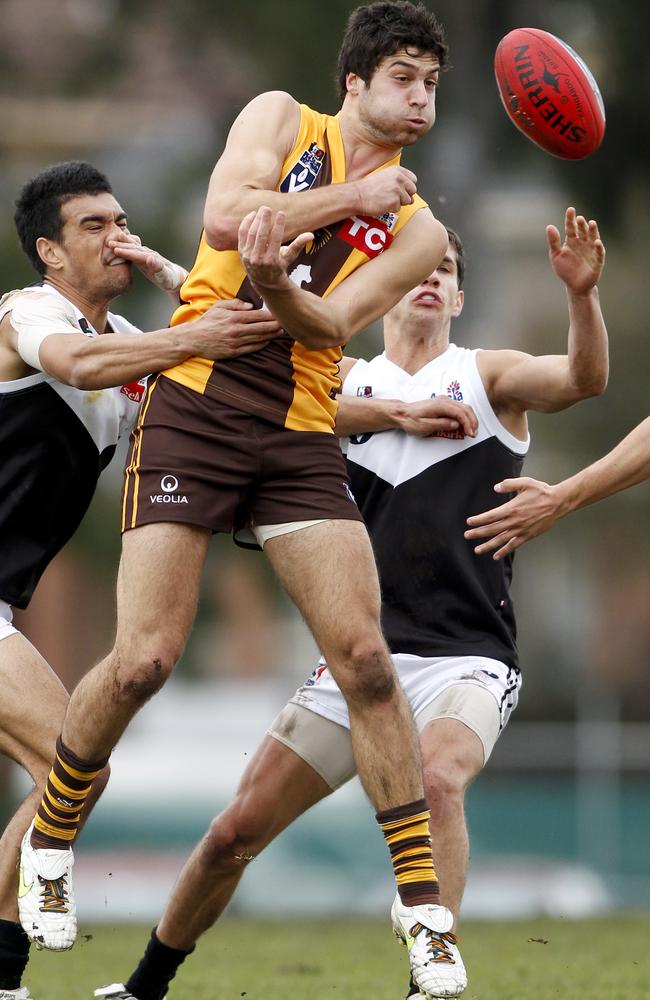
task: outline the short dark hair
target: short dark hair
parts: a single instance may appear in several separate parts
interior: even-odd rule
[[[346,77],[348,73],[355,73],[368,85],[381,60],[402,49],[413,48],[422,53],[434,53],[443,69],[447,61],[448,51],[444,30],[434,14],[422,3],[413,4],[407,0],[395,0],[388,2],[380,1],[356,8],[349,17],[339,53],[337,72],[337,86],[342,102],[346,95]]]
[[[60,209],[65,202],[77,196],[113,192],[106,176],[86,161],[70,161],[50,166],[28,181],[21,190],[15,204],[14,222],[23,250],[40,275],[45,275],[45,266],[36,249],[36,241],[41,237],[55,241],[60,240],[63,226]]]
[[[465,276],[465,256],[463,244],[461,238],[454,230],[449,227],[445,227],[449,238],[449,246],[455,250],[456,254],[457,283],[459,291],[462,290]]]

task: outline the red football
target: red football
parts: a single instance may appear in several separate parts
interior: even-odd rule
[[[605,129],[605,109],[596,81],[585,63],[570,46],[552,34],[537,28],[519,28],[510,32],[500,41],[495,54],[495,75],[505,110],[517,128],[545,151],[565,159],[581,159],[593,153],[601,144]]]

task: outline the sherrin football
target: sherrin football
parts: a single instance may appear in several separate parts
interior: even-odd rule
[[[596,81],[584,62],[570,46],[552,34],[538,28],[519,28],[510,32],[500,41],[495,54],[495,74],[502,102],[509,117],[520,131],[548,153],[567,159],[582,159],[593,153],[601,144],[605,130],[605,109]]]

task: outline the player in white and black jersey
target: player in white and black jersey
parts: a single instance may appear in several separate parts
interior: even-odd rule
[[[122,317],[107,311],[110,301],[130,288],[132,263],[175,298],[186,271],[143,246],[127,229],[126,215],[113,195],[107,178],[88,163],[72,162],[53,166],[26,183],[17,201],[15,219],[22,246],[38,273],[41,283],[3,296],[0,307],[0,751],[27,769],[37,787],[12,818],[0,840],[0,1000],[29,1000],[28,989],[20,985],[28,957],[29,941],[17,920],[18,848],[40,799],[69,697],[58,679],[36,649],[12,626],[12,607],[26,608],[44,568],[77,528],[89,504],[101,471],[111,459],[120,435],[130,430],[148,373],[206,351],[216,358],[232,356],[262,347],[279,328],[269,315],[234,301],[185,326],[143,334]],[[66,910],[66,884],[59,871],[35,873],[38,905],[56,913]]]
[[[396,305],[384,318],[385,353],[369,362],[344,359],[337,432],[349,438],[348,465],[354,495],[366,520],[380,569],[383,629],[420,732],[427,802],[431,811],[431,834],[444,904],[457,917],[467,874],[468,840],[463,807],[465,789],[483,767],[517,700],[520,682],[515,639],[515,624],[509,593],[512,563],[477,558],[464,535],[466,516],[492,502],[495,478],[518,475],[529,445],[526,410],[554,412],[604,390],[608,372],[607,336],[596,288],[605,260],[597,226],[567,209],[564,242],[555,226],[547,229],[551,266],[567,289],[570,322],[566,355],[535,357],[516,351],[476,351],[449,344],[450,324],[462,312],[464,260],[460,238],[449,230],[450,247],[438,269]],[[236,797],[215,821],[187,863],[141,963],[127,982],[98,990],[97,996],[157,1000],[165,996],[169,981],[198,938],[222,914],[248,862],[299,815],[355,775],[355,767],[346,702],[323,661],[274,722],[241,781]],[[456,936],[448,932],[431,939],[431,961],[445,963],[453,958]],[[425,1000],[411,982],[408,997]]]

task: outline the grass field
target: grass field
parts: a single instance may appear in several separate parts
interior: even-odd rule
[[[170,993],[170,1000],[397,1000],[403,999],[407,977],[407,958],[384,923],[348,920],[319,922],[259,922],[230,919],[206,936],[184,967]],[[474,923],[463,927],[462,949],[471,980],[463,1000],[650,1000],[650,915],[577,922],[545,919],[500,924]],[[80,938],[73,952],[62,955],[35,953],[25,979],[35,1000],[90,1000],[95,987],[127,977],[149,937],[147,928],[124,926],[112,929],[104,926]]]

